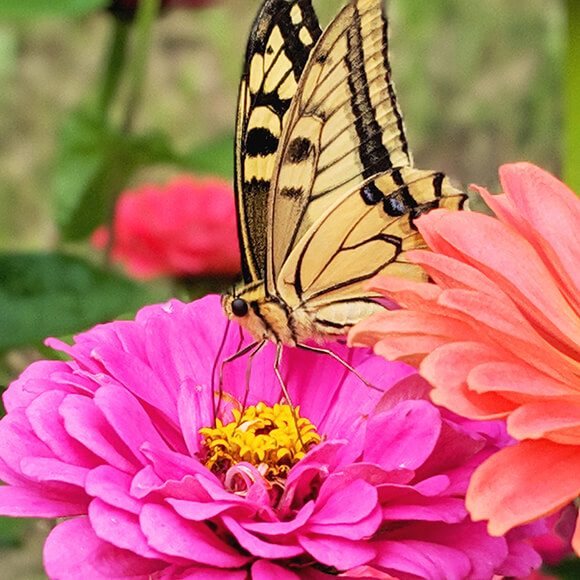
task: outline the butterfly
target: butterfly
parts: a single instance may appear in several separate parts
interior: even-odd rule
[[[280,354],[282,345],[303,346],[306,341],[327,341],[346,334],[351,326],[383,308],[374,293],[365,290],[364,283],[377,274],[390,274],[413,279],[427,278],[421,268],[404,260],[404,251],[426,246],[413,221],[436,206],[461,210],[467,197],[453,187],[443,173],[419,170],[412,165],[403,121],[394,90],[388,56],[387,23],[382,10],[382,0],[351,0],[322,33],[310,0],[265,0],[251,31],[240,85],[236,134],[236,202],[242,262],[243,283],[221,298],[226,316],[250,332],[259,346],[273,340]]]

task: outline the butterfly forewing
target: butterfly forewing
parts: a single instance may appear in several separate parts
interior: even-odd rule
[[[243,276],[246,283],[264,279],[267,247],[266,235],[267,223],[267,199],[285,117],[297,89],[299,80],[307,61],[308,55],[321,33],[316,16],[309,0],[266,0],[254,24],[247,47],[246,62],[240,85],[236,134],[236,197]]]
[[[467,196],[455,190],[441,173],[418,170],[412,166],[402,118],[395,96],[388,59],[387,28],[380,0],[351,0],[320,36],[316,19],[308,0],[266,0],[250,37],[245,73],[241,82],[237,132],[237,196],[245,286],[224,297],[226,315],[237,320],[260,342],[268,339],[280,344],[299,345],[310,339],[323,340],[345,334],[352,325],[384,307],[373,293],[365,290],[365,283],[376,274],[389,274],[414,279],[425,278],[423,270],[405,260],[404,251],[426,246],[413,221],[436,206],[460,210]]]
[[[273,290],[278,273],[294,246],[322,213],[339,198],[366,178],[394,167],[410,165],[410,159],[401,115],[395,98],[387,56],[386,28],[380,3],[375,0],[360,0],[346,6],[326,30],[313,50],[303,73],[283,131],[273,180],[269,211],[270,231],[268,285]]]

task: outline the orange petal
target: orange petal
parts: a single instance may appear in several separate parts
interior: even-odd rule
[[[440,287],[444,289],[453,288],[460,288],[476,290],[495,296],[501,292],[496,284],[493,283],[490,279],[474,268],[463,262],[447,256],[424,250],[412,250],[405,253],[406,258],[416,264],[421,266],[438,285]]]
[[[387,339],[378,341],[374,346],[374,353],[391,361],[397,361],[406,362],[417,368],[425,356],[442,345],[447,343],[447,340],[439,337],[425,336],[402,336],[397,337],[388,337]]]
[[[433,211],[421,217],[416,223],[430,247],[436,251],[472,265],[491,279],[509,296],[517,303],[528,319],[533,319],[539,326],[571,347],[580,343],[580,333],[576,314],[562,294],[554,279],[532,246],[513,230],[496,219],[473,212],[451,212],[437,213]]]
[[[573,390],[566,383],[557,381],[523,362],[495,362],[478,365],[469,375],[468,382],[471,389],[479,393],[494,391],[500,391],[511,400],[523,402],[539,398],[546,399],[553,397],[576,397],[580,394]]]
[[[569,401],[546,401],[531,403],[522,406],[513,412],[507,420],[508,433],[517,439],[548,439],[557,443],[576,446],[580,454],[580,405],[578,401],[574,403]]]
[[[500,169],[500,180],[509,200],[507,204],[483,190],[481,195],[502,221],[506,222],[521,233],[536,249],[549,269],[563,280],[563,286],[575,288],[576,306],[580,308],[580,272],[576,266],[580,261],[580,246],[572,232],[577,232],[580,227],[580,200],[566,185],[544,170],[529,163],[503,165]]]
[[[427,356],[423,361],[420,368],[421,375],[436,388],[430,394],[434,403],[444,406],[459,414],[470,418],[485,419],[492,419],[506,417],[516,406],[499,395],[492,393],[479,394],[472,391],[468,388],[467,378],[471,369],[482,363],[492,360],[497,361],[503,358],[501,352],[483,344],[472,342],[464,342],[444,345]]]
[[[474,321],[472,325],[479,330],[478,338],[488,343],[501,345],[505,352],[504,359],[517,357],[557,380],[571,383],[577,381],[579,368],[577,363],[566,357],[556,348],[549,343],[534,329],[528,323],[513,305],[500,301],[495,301],[488,295],[459,290],[448,290],[443,293],[439,300],[440,305],[456,312],[457,317],[463,316]]]
[[[435,301],[441,292],[441,289],[434,284],[409,280],[392,276],[377,275],[365,287],[365,289],[380,293],[382,295],[395,301],[399,304],[422,302],[426,301],[430,302]]]
[[[501,536],[515,526],[529,522],[554,512],[576,498],[580,492],[580,448],[576,446],[562,445],[544,439],[535,441],[524,441],[513,446],[503,449],[489,458],[477,468],[471,479],[466,498],[466,505],[474,521],[488,520],[488,530],[491,535]]]
[[[419,312],[412,310],[395,310],[382,312],[374,315],[357,324],[349,333],[349,345],[360,346],[361,340],[366,345],[372,344],[372,340],[394,335],[410,335],[414,336],[423,335],[446,337],[456,340],[468,340],[473,337],[473,330],[471,326],[446,314],[442,315],[428,312]]]

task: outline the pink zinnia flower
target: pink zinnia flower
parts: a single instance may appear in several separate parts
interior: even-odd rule
[[[373,345],[376,352],[386,357],[420,364],[420,372],[434,387],[431,400],[467,417],[478,419],[506,418],[508,433],[521,442],[490,457],[474,472],[466,502],[474,520],[489,519],[488,530],[500,536],[512,527],[551,514],[578,497],[580,490],[580,269],[580,200],[563,183],[539,168],[527,163],[502,166],[499,172],[504,194],[492,196],[484,188],[477,188],[498,219],[476,213],[434,210],[416,222],[431,251],[408,251],[407,258],[423,267],[437,284],[378,278],[370,286],[404,308],[375,316],[357,326],[349,337],[353,344]],[[572,547],[580,554],[580,532],[577,525]]]
[[[138,278],[147,278],[163,275],[179,277],[188,275],[197,276],[219,275],[234,276],[240,271],[240,262],[233,191],[229,183],[217,178],[195,178],[191,176],[180,176],[164,186],[144,185],[133,191],[126,191],[120,197],[115,208],[114,229],[113,260],[124,264],[129,273]],[[96,230],[92,243],[102,250],[107,244],[109,234],[105,227]]]
[[[63,580],[80,578],[171,578],[320,580],[353,569],[353,577],[421,579],[489,579],[495,574],[523,577],[541,562],[524,537],[545,531],[545,525],[515,529],[504,537],[489,537],[483,524],[470,521],[463,500],[469,477],[479,463],[507,442],[502,423],[472,422],[441,411],[425,398],[429,386],[406,365],[386,362],[366,349],[331,348],[387,394],[369,388],[330,357],[290,348],[284,351],[281,372],[300,417],[301,442],[288,406],[280,406],[280,386],[273,372],[274,345],[269,345],[253,359],[246,413],[241,419],[238,410],[245,396],[247,359],[242,357],[225,366],[222,397],[216,400],[218,360],[244,345],[237,328],[227,327],[217,295],[187,305],[177,301],[141,309],[134,321],[109,322],[78,336],[72,347],[51,339],[48,344],[69,354],[71,362],[45,361],[33,363],[4,393],[7,416],[0,421],[0,476],[8,485],[0,487],[0,513],[19,516],[72,518],[58,524],[45,542],[44,559],[49,577]]]

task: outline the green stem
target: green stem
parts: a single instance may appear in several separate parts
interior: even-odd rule
[[[565,82],[565,102],[564,107],[565,141],[563,159],[563,171],[564,181],[575,191],[580,195],[580,103],[579,99],[580,91],[580,2],[576,0],[567,0],[568,25]]]
[[[102,81],[99,85],[101,88],[97,103],[97,110],[99,115],[106,120],[111,104],[115,98],[123,75],[123,71],[127,53],[129,25],[117,19],[113,19],[112,36],[108,53],[105,58],[105,63],[103,67]]]
[[[137,5],[137,11],[134,23],[134,30],[135,34],[133,52],[127,74],[129,81],[129,92],[123,125],[123,129],[129,132],[133,129],[136,114],[138,110],[143,91],[147,70],[148,57],[150,53],[153,25],[159,13],[162,0],[140,0]]]

